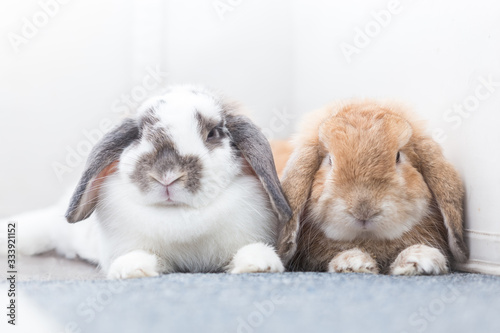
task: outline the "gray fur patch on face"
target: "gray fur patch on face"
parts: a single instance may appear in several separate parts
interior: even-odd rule
[[[181,156],[176,150],[164,149],[158,154],[153,166],[158,173],[163,174],[169,171],[176,170],[182,172],[183,174],[182,180],[186,189],[192,193],[196,193],[201,188],[202,164],[198,156],[191,155]]]
[[[202,176],[202,166],[201,162],[197,156],[190,155],[184,156],[179,155],[176,150],[166,148],[161,151],[143,155],[137,162],[137,166],[134,170],[131,179],[137,183],[140,189],[144,192],[150,190],[152,183],[155,182],[150,175],[152,173],[161,175],[173,170],[182,172],[181,182],[182,181],[184,186],[189,192],[194,193],[200,190],[201,186],[200,180]]]
[[[163,175],[170,171],[180,172],[182,175],[180,179],[184,186],[189,192],[194,194],[201,189],[202,163],[197,156],[191,155],[181,156],[177,151],[172,141],[168,139],[161,147],[150,153],[142,155],[138,160],[136,167],[132,173],[131,178],[138,186],[141,191],[146,192],[150,190],[152,185],[156,182],[150,174]]]
[[[217,148],[223,147],[223,141],[229,137],[229,133],[225,125],[224,119],[220,120],[207,118],[197,111],[196,117],[198,124],[198,129],[201,137],[205,145],[210,152]]]
[[[168,134],[166,129],[161,126],[159,117],[158,117],[153,108],[151,108],[144,113],[139,120],[140,136],[141,137],[152,143],[156,150],[158,151],[164,148],[176,149],[173,141]]]
[[[174,150],[175,146],[174,142],[168,134],[166,129],[162,127],[158,127],[156,128],[145,128],[143,133],[146,140],[152,143],[156,151],[159,151],[163,149],[169,149]]]
[[[159,118],[156,114],[153,108],[151,108],[144,112],[144,114],[140,117],[139,121],[140,127],[152,127],[156,124],[160,122]]]

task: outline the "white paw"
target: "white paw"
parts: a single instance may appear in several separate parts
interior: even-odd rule
[[[273,247],[260,243],[254,243],[245,246],[238,250],[238,251],[230,263],[228,271],[233,274],[246,273],[271,272],[284,272],[284,267],[279,257],[276,253]]]
[[[344,251],[339,254],[333,258],[330,262],[328,266],[328,272],[335,272],[344,273],[348,272],[363,273],[367,273],[378,274],[379,270],[376,261],[367,253],[357,248],[352,249]]]
[[[435,248],[420,244],[414,245],[407,248],[401,252],[392,264],[390,268],[390,274],[397,275],[418,275],[422,274],[435,275],[448,273],[447,259],[445,257],[442,252]]]
[[[113,261],[108,271],[107,276],[108,279],[118,279],[137,278],[158,276],[159,274],[157,270],[158,262],[158,258],[153,254],[140,250],[135,250],[119,257]]]

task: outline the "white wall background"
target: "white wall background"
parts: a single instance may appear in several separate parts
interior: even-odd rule
[[[158,68],[163,74],[159,80],[161,84],[195,82],[218,88],[250,107],[258,124],[267,129],[276,112],[299,115],[335,99],[353,97],[387,97],[400,99],[414,106],[441,140],[446,154],[461,172],[467,187],[467,224],[475,265],[497,268],[483,261],[500,264],[500,174],[498,170],[500,162],[500,57],[500,3],[493,0],[446,0],[358,0],[346,1],[312,0],[171,0],[167,1],[155,0],[0,0],[0,157],[0,217],[50,204],[72,185],[78,176],[84,161],[75,164],[64,174],[57,176],[53,163],[65,165],[69,150],[83,149],[89,140],[83,131],[100,130],[103,119],[115,121],[142,99],[144,80],[151,85],[151,69]],[[15,49],[10,40],[14,34],[22,36],[26,20],[41,25]],[[40,3],[52,3],[52,15],[45,24]],[[273,131],[274,137],[286,137],[294,129],[291,121],[286,128]],[[349,44],[358,50],[347,58],[340,47]],[[371,37],[363,39],[358,31],[367,29]],[[122,98],[132,94],[129,107]],[[227,9],[222,14],[214,5]]]

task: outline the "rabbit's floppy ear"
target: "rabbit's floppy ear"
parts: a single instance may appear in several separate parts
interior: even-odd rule
[[[280,231],[278,242],[278,253],[285,265],[291,260],[297,249],[297,240],[300,228],[300,221],[310,195],[314,177],[321,165],[325,153],[321,147],[319,135],[320,129],[324,121],[335,114],[340,107],[332,105],[314,111],[306,115],[301,121],[301,126],[297,135],[294,140],[295,147],[287,163],[281,180],[284,192],[292,209],[292,216]]]
[[[317,144],[306,144],[298,147],[294,150],[286,166],[282,180],[282,186],[292,208],[293,215],[287,222],[280,232],[278,242],[278,253],[285,265],[289,262],[295,253],[297,246],[297,241],[300,225],[300,220],[310,194],[314,176],[319,168],[322,160]]]
[[[88,158],[85,170],[71,198],[69,207],[65,216],[68,222],[73,223],[83,220],[89,217],[95,209],[98,199],[98,191],[102,183],[106,176],[116,171],[116,165],[123,150],[139,137],[139,130],[135,120],[131,119],[126,119],[116,128],[104,136],[96,145],[92,150]]]
[[[415,150],[419,159],[419,168],[422,175],[437,202],[445,224],[448,234],[448,244],[454,259],[458,262],[465,262],[468,257],[468,250],[464,241],[463,218],[463,211],[464,189],[462,182],[458,173],[455,169],[443,156],[440,146],[430,138],[418,138],[414,143]]]
[[[278,178],[270,145],[267,139],[257,126],[251,120],[244,116],[230,114],[226,116],[226,126],[230,133],[233,142],[248,162],[260,180],[269,197],[273,207],[277,214],[280,222],[280,229],[292,215],[290,207],[284,195]]]

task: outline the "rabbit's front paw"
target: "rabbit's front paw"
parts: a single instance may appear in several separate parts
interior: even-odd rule
[[[352,249],[344,251],[334,257],[330,262],[328,266],[328,272],[348,273],[346,272],[365,273],[378,274],[379,270],[376,261],[367,253],[357,248]]]
[[[140,250],[135,250],[119,257],[113,261],[108,271],[107,278],[110,279],[118,279],[137,278],[158,276],[159,274],[157,270],[158,262],[158,258],[153,254]]]
[[[284,267],[280,259],[273,248],[262,243],[253,243],[240,248],[233,258],[228,268],[228,271],[233,274],[244,273],[252,273],[267,272],[271,273],[276,272],[284,272]]]
[[[444,274],[448,273],[447,261],[442,252],[435,248],[420,244],[414,245],[407,248],[401,252],[392,264],[390,268],[390,274],[397,275],[419,275],[424,274],[431,275]]]

